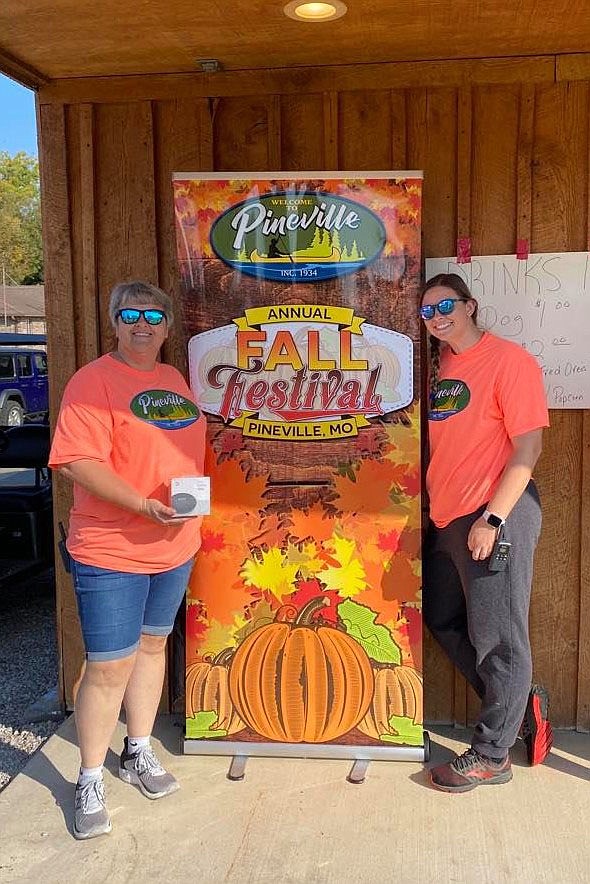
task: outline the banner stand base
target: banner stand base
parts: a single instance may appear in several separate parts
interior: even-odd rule
[[[245,769],[248,758],[248,756],[242,755],[237,755],[233,757],[227,774],[227,778],[232,781],[242,781],[245,777]]]
[[[232,755],[227,779],[237,782],[244,780],[247,761],[251,757],[321,758],[339,760],[351,760],[353,764],[346,778],[350,784],[360,784],[364,782],[370,761],[428,761],[430,756],[430,735],[424,731],[424,746],[390,746],[386,747],[322,744],[296,744],[227,742],[217,743],[210,740],[185,739],[183,743],[184,754],[197,755]]]
[[[370,761],[368,760],[358,760],[353,763],[351,770],[346,778],[348,783],[355,784],[360,784],[364,783],[366,774]]]
[[[354,761],[351,769],[346,778],[347,782],[354,784],[360,784],[364,783],[367,770],[371,760],[362,759]],[[241,781],[245,779],[245,770],[248,756],[234,756],[231,761],[227,776],[230,781]]]

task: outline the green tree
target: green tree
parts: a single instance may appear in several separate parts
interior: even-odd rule
[[[39,168],[37,159],[22,152],[12,155],[4,151],[0,151],[0,281],[4,269],[7,279],[17,284],[37,284],[43,282],[43,263],[40,206]]]

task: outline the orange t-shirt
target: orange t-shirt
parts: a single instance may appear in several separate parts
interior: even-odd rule
[[[430,500],[430,515],[436,526],[443,527],[456,518],[473,512],[492,498],[513,449],[511,440],[515,437],[549,425],[547,403],[541,370],[536,360],[519,345],[486,332],[476,344],[459,354],[454,354],[449,347],[442,347],[437,390],[429,411],[430,460],[426,482]]]
[[[181,374],[171,366],[158,363],[153,371],[139,371],[106,355],[83,367],[70,379],[63,396],[48,463],[53,468],[82,459],[94,460],[107,466],[145,497],[156,498],[169,505],[171,477],[203,476],[204,449],[206,422]],[[193,518],[175,526],[163,526],[99,498],[74,483],[74,502],[71,510],[67,547],[73,557],[83,563],[113,570],[135,573],[157,573],[180,565],[194,555],[200,545],[200,518]]]

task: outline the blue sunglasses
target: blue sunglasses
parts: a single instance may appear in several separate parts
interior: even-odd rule
[[[116,313],[117,317],[121,319],[124,324],[130,325],[138,323],[141,316],[150,325],[155,326],[160,325],[165,318],[166,320],[166,315],[164,311],[157,309],[122,308]]]
[[[427,320],[433,319],[437,310],[440,315],[446,316],[450,314],[454,311],[456,302],[465,302],[468,300],[464,298],[446,298],[433,305],[424,305],[420,307],[420,315],[422,319]]]

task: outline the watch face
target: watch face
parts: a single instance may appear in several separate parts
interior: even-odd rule
[[[501,527],[504,521],[499,517],[493,514],[489,514],[487,517],[488,524],[495,528]]]

